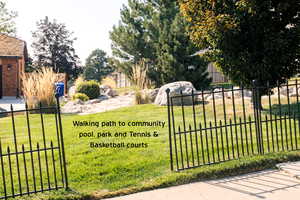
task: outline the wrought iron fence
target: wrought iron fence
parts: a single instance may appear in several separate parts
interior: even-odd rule
[[[0,131],[0,159],[1,171],[0,192],[0,199],[6,199],[41,192],[60,189],[61,188],[68,188],[68,180],[64,147],[63,131],[62,127],[59,100],[57,95],[57,105],[49,107],[45,107],[41,104],[36,109],[29,109],[26,103],[25,110],[14,110],[12,104],[10,111],[0,113],[2,115],[8,116],[0,121],[1,130]],[[10,123],[9,127],[6,125]]]
[[[257,86],[254,84],[252,88],[237,87],[233,87],[229,89],[221,88],[205,91],[193,92],[187,95],[183,92],[179,95],[170,94],[170,89],[167,90],[168,102],[169,137],[171,170],[182,170],[237,159],[241,157],[275,152],[295,150],[299,150],[300,140],[299,134],[300,126],[300,109],[299,96],[300,90],[298,82],[296,81],[281,85],[278,84],[274,89],[269,86]]]

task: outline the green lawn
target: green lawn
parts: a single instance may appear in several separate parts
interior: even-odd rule
[[[153,105],[139,105],[97,114],[83,116],[75,115],[62,115],[68,171],[70,187],[72,192],[59,191],[36,195],[35,199],[75,199],[93,197],[100,197],[119,195],[173,185],[181,184],[199,180],[221,177],[274,167],[276,163],[291,160],[295,160],[300,159],[300,152],[279,153],[260,156],[245,157],[238,160],[234,160],[219,164],[207,166],[180,172],[170,172],[169,154],[168,127],[161,128],[153,127],[130,127],[126,126],[122,127],[92,128],[73,128],[73,120],[110,121],[155,121],[159,120],[167,123],[167,108]],[[79,138],[78,133],[86,131],[94,131],[95,133],[99,131],[122,132],[137,131],[135,132],[151,131],[158,131],[159,137],[143,138]],[[97,142],[103,142],[148,143],[148,148],[115,149],[111,148],[102,149],[90,148],[88,144],[92,141]],[[6,152],[7,146],[12,144],[11,123],[11,117],[0,118],[2,149]],[[54,127],[55,119],[53,115],[49,114],[43,116],[46,124],[44,128],[47,135],[47,146],[50,145],[50,138],[56,145],[56,131]],[[19,143],[26,143],[27,137],[26,121],[24,115],[18,115],[16,118],[16,129]],[[34,148],[36,148],[36,143],[42,139],[40,120],[40,115],[31,115],[31,125]],[[175,107],[175,113],[178,118],[176,122],[181,124],[180,111],[180,107]],[[192,123],[191,108],[187,108],[187,123]],[[26,156],[29,177],[31,174],[30,158],[28,153]],[[213,120],[213,116],[209,114],[209,120]],[[218,112],[218,116],[222,115],[219,107]],[[56,165],[59,158],[55,157]],[[46,177],[43,177],[44,183],[46,182]],[[228,110],[228,115],[233,116]],[[14,179],[18,179],[15,173]],[[29,183],[32,183],[32,179],[29,179]],[[25,184],[22,189],[26,190]],[[13,156],[14,165],[16,161]],[[21,155],[20,162],[23,162]],[[52,164],[51,159],[48,163]],[[8,180],[7,185],[11,184]],[[44,145],[40,143],[41,148]],[[29,148],[28,144],[25,149]],[[10,149],[14,149],[12,145]],[[52,179],[51,184],[54,183]]]

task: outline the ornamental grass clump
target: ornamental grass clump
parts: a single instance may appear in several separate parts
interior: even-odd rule
[[[151,86],[151,82],[147,75],[149,67],[148,66],[144,60],[143,60],[138,63],[139,64],[134,65],[133,69],[132,70],[132,82],[136,89],[135,90],[135,104],[146,104],[151,103],[149,95],[146,93],[145,89],[149,89]]]
[[[58,80],[57,74],[53,72],[54,71],[50,68],[43,68],[34,72],[25,74],[22,76],[23,84],[23,91],[25,98],[26,101],[29,108],[37,108],[40,102],[43,106],[51,106],[55,105],[55,84]]]

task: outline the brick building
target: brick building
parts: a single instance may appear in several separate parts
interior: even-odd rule
[[[25,71],[25,63],[28,58],[27,50],[26,46],[26,42],[17,38],[9,36],[5,34],[0,33],[0,98],[7,96],[21,96],[21,87],[22,83],[21,79],[22,75]]]

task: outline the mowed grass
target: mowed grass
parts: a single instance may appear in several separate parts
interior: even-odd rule
[[[71,192],[58,191],[27,197],[39,199],[78,199],[99,198],[125,194],[162,187],[181,184],[204,179],[221,177],[274,167],[276,163],[291,160],[298,160],[300,156],[299,151],[289,152],[270,153],[266,155],[245,156],[243,158],[209,166],[203,166],[198,168],[180,172],[171,172],[170,167],[168,131],[167,120],[167,108],[153,105],[139,105],[102,113],[82,116],[78,115],[62,115],[63,128],[69,181]],[[118,132],[158,132],[159,136],[155,137],[97,138],[79,138],[79,132],[91,132],[95,134],[100,131],[113,133]],[[6,153],[8,145],[13,151],[12,122],[11,117],[0,118],[2,150]],[[38,142],[44,147],[42,134],[41,119],[40,114],[30,114],[30,123],[33,147],[35,150]],[[55,123],[55,117],[51,114],[46,114],[42,116],[45,123],[44,129],[46,136],[46,146],[50,148],[50,139],[57,146]],[[147,143],[148,148],[90,148],[90,142],[120,142],[140,144]],[[17,115],[15,121],[19,144],[25,143],[25,150],[29,149],[27,132],[26,115]],[[125,126],[94,128],[96,127],[74,127],[72,122],[77,120],[108,122],[113,121],[120,121],[125,122]],[[166,122],[165,127],[130,127],[126,124],[133,121],[161,121]],[[33,181],[30,160],[30,154],[26,154],[30,190],[32,190]],[[191,106],[186,106],[186,125],[193,124],[193,110]],[[176,125],[182,126],[181,107],[174,107],[175,121]],[[206,108],[208,122],[214,122],[212,103],[207,103]],[[196,106],[198,123],[203,123],[203,117],[200,104]],[[226,111],[228,119],[234,117],[228,101]],[[218,116],[221,121],[222,111],[222,104],[220,103],[216,107]],[[59,171],[59,160],[56,154],[55,159],[58,180],[61,175]],[[16,167],[14,167],[15,192],[18,190]],[[37,176],[37,188],[40,188],[38,169],[35,164]],[[53,165],[50,150],[47,155],[49,159],[49,166]],[[6,166],[7,185],[10,185],[8,167]],[[25,183],[24,170],[21,166],[22,182]],[[47,188],[47,177],[43,175],[43,183]],[[248,101],[247,114],[251,115],[250,103]],[[54,187],[54,179],[52,175],[50,185]],[[22,190],[26,192],[26,184],[22,184]],[[243,115],[239,106],[238,117]],[[17,159],[12,156],[13,167]],[[42,151],[41,158],[44,163],[45,157]],[[24,161],[21,154],[19,163]],[[45,174],[46,170],[44,166],[41,171]],[[215,146],[215,154],[217,157],[217,147]],[[33,158],[37,160],[37,154]],[[54,173],[50,168],[50,174]],[[21,145],[17,147],[21,150]],[[8,165],[7,158],[5,162]],[[1,191],[3,196],[3,187]]]

